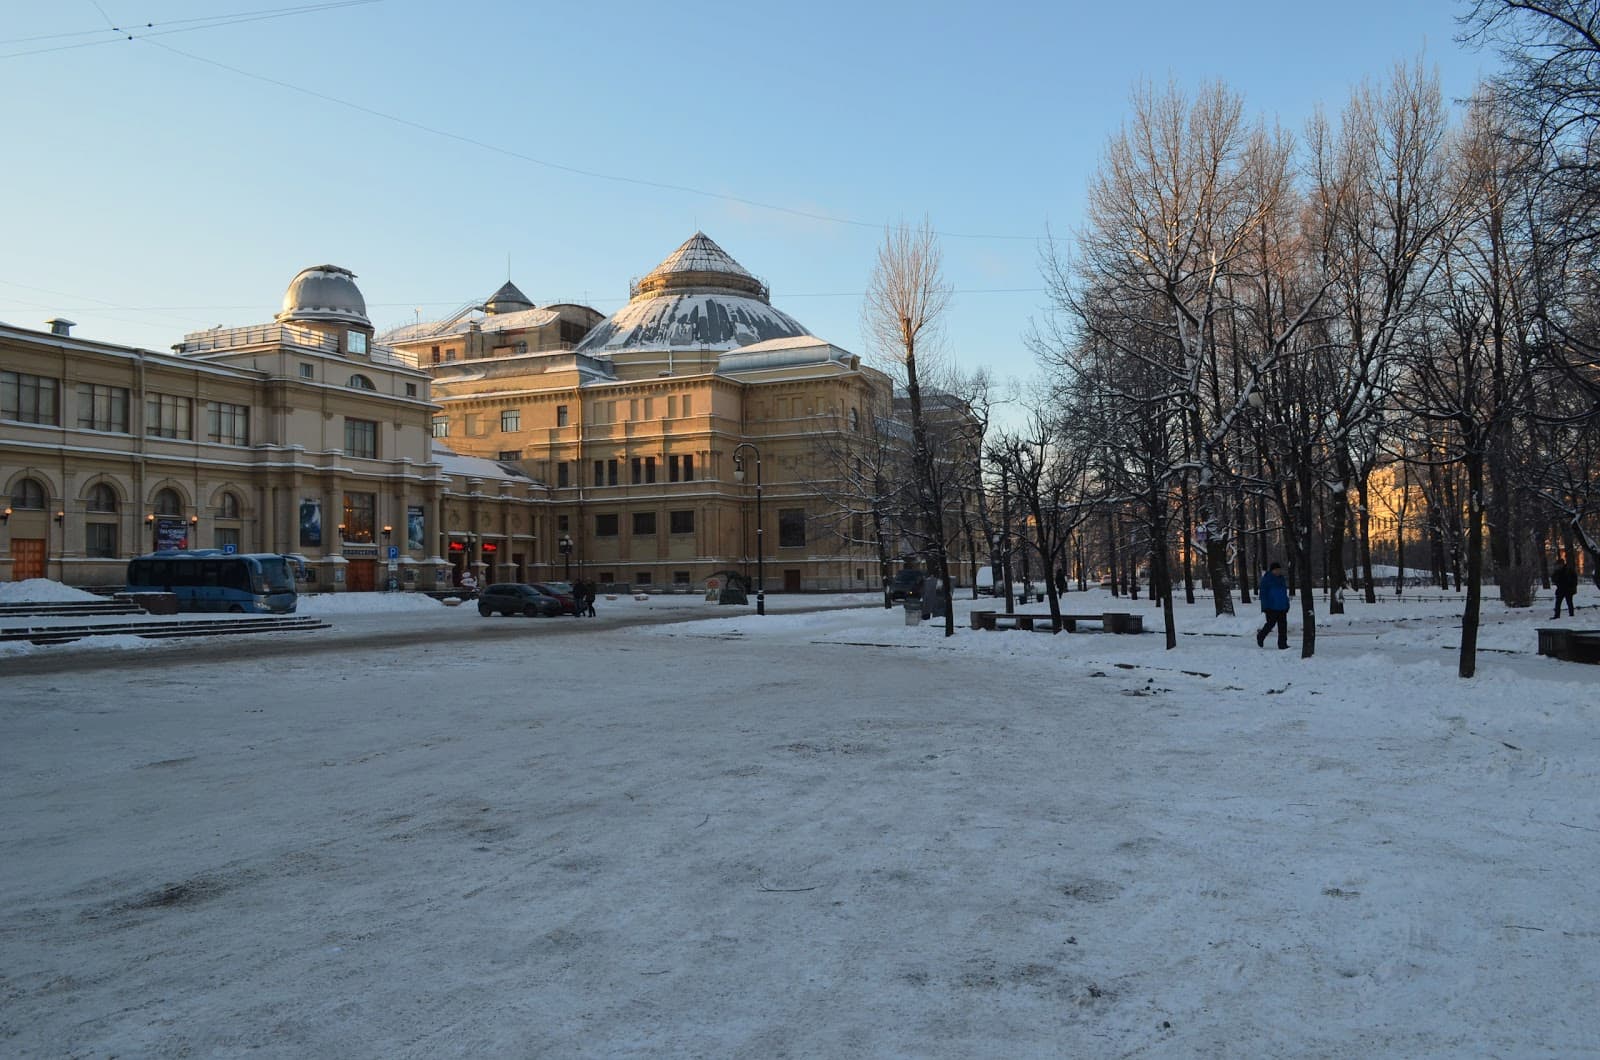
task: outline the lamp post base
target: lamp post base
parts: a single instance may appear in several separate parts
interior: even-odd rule
[[[758,589],[756,596],[756,613],[759,615],[765,615],[764,589]]]

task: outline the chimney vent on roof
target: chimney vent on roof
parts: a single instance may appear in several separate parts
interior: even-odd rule
[[[58,317],[46,321],[50,328],[52,335],[63,336],[70,336],[71,328],[75,326],[76,322],[63,318]]]

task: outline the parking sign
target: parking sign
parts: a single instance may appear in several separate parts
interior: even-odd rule
[[[397,560],[399,552],[398,546],[391,545],[387,547],[387,558],[389,561],[393,561]]]

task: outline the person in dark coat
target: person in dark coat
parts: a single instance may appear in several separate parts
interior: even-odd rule
[[[1566,603],[1569,617],[1574,614],[1574,603],[1577,584],[1577,572],[1564,560],[1559,562],[1552,572],[1551,579],[1555,594],[1555,604],[1553,618],[1559,617],[1563,599]]]
[[[945,609],[944,598],[944,592],[941,580],[937,575],[931,573],[924,579],[921,590],[921,616],[924,621],[934,617],[942,617]]]
[[[1063,595],[1067,593],[1069,589],[1069,584],[1067,575],[1064,569],[1058,568],[1055,574],[1055,585],[1058,595]]]
[[[594,582],[587,582],[585,590],[585,613],[587,617],[597,617],[594,605],[598,589],[598,584]]]
[[[1266,617],[1265,624],[1257,631],[1256,640],[1258,647],[1263,646],[1268,633],[1276,626],[1277,630],[1277,648],[1288,649],[1287,615],[1289,608],[1289,599],[1287,587],[1280,562],[1272,562],[1261,578],[1258,589],[1261,610]]]

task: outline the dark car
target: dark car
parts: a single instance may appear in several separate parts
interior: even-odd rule
[[[561,614],[576,614],[576,602],[572,586],[565,582],[545,582],[543,583],[531,583],[533,588],[554,599],[558,602]]]
[[[922,584],[926,576],[923,571],[906,567],[894,575],[885,591],[887,602],[891,603],[908,599],[916,600],[920,599]]]
[[[562,606],[558,599],[541,591],[533,585],[506,583],[489,585],[480,593],[478,599],[479,614],[487,618],[496,612],[506,615],[522,614],[529,617],[542,616],[553,616],[561,614]]]

